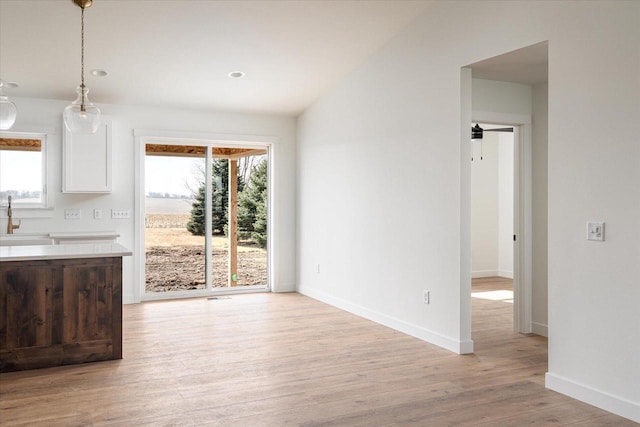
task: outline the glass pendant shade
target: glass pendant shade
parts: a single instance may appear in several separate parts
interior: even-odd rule
[[[68,106],[64,109],[63,116],[65,125],[70,132],[82,134],[95,133],[99,126],[101,113],[98,107],[94,106],[89,100],[87,96],[89,89],[78,85],[77,90],[78,97]]]
[[[7,130],[11,128],[15,122],[17,115],[17,109],[16,104],[9,100],[7,96],[0,95],[0,130]]]

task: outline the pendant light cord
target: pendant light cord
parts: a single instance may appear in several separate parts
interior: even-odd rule
[[[84,14],[85,8],[84,5],[81,9],[81,88],[82,96],[81,107],[81,111],[85,111],[85,92],[84,69]]]

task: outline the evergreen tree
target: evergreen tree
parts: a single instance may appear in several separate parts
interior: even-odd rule
[[[251,234],[252,238],[258,243],[261,248],[266,248],[267,238],[267,205],[266,201],[267,197],[267,190],[265,189],[262,193],[262,200],[257,206],[256,216],[256,220],[254,223],[254,230]]]
[[[266,215],[267,211],[266,207],[267,191],[267,162],[265,158],[256,166],[252,170],[247,186],[239,198],[238,215],[238,221],[239,235],[244,238],[251,237],[262,247],[266,247]]]
[[[215,159],[212,163],[212,184],[213,190],[211,195],[212,209],[212,234],[224,234],[228,220],[229,162],[227,159]],[[192,207],[190,220],[187,224],[188,231],[195,235],[204,235],[205,225],[204,207],[205,199],[205,183],[202,182],[197,191]],[[242,177],[238,175],[238,193],[242,192],[244,185]]]
[[[205,185],[200,185],[195,196],[194,201],[192,204],[191,215],[186,227],[188,231],[195,235],[204,235],[205,225],[205,214],[204,210],[205,194]]]

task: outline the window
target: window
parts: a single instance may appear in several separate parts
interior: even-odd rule
[[[0,137],[0,205],[6,206],[8,202],[8,196],[12,196],[12,205],[16,208],[44,208],[48,207],[46,191],[46,134],[40,134],[9,132],[1,132]]]

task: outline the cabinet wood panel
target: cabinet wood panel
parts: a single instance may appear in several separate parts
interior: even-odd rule
[[[61,286],[59,271],[46,267],[18,267],[4,271],[2,282],[7,284],[0,289],[0,349],[45,346],[60,342],[60,326],[54,324],[54,298],[60,297]],[[6,309],[11,306],[11,310]]]
[[[122,358],[122,294],[121,287],[122,261],[119,257],[94,259],[8,262],[0,265],[0,372]]]
[[[64,289],[64,343],[83,341],[91,341],[109,338],[107,332],[111,323],[112,295],[112,267],[88,265],[86,266],[63,267],[64,283],[68,285]]]

